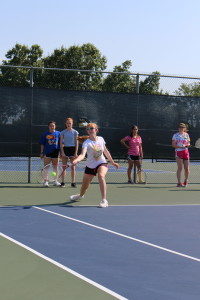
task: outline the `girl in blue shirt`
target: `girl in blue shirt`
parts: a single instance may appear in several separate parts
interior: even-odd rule
[[[44,166],[49,165],[51,162],[55,171],[57,173],[58,159],[60,148],[60,142],[59,144],[60,138],[60,132],[55,130],[56,128],[56,122],[51,120],[48,124],[48,131],[43,134],[39,142],[40,144],[40,157],[44,159]],[[48,188],[48,180],[44,180],[44,186]],[[54,182],[55,187],[56,186],[60,186],[60,184],[56,179]]]

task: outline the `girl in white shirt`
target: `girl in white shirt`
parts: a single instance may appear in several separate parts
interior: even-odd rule
[[[172,147],[175,148],[175,156],[177,164],[177,178],[178,182],[177,187],[186,187],[188,184],[188,179],[190,171],[189,168],[189,163],[190,155],[188,150],[188,146],[190,146],[190,138],[187,132],[186,125],[183,123],[179,123],[178,130],[178,132],[173,135],[172,140]],[[181,181],[181,175],[183,167],[184,167],[184,171],[185,179],[183,183]]]
[[[105,176],[108,170],[108,164],[106,158],[110,161],[111,164],[117,168],[120,166],[113,161],[112,157],[110,153],[106,147],[105,142],[103,138],[97,135],[98,131],[98,126],[94,123],[89,123],[86,128],[88,133],[89,137],[82,145],[82,151],[80,155],[73,161],[74,166],[79,162],[85,158],[86,152],[87,154],[86,167],[82,182],[82,185],[80,190],[80,194],[70,196],[70,200],[75,201],[84,198],[84,195],[92,180],[97,173],[102,199],[99,205],[101,207],[108,207],[108,202],[106,199],[106,185]]]

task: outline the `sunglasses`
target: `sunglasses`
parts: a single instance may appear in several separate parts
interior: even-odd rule
[[[91,128],[87,128],[87,130],[94,130],[96,128],[93,127],[89,127]]]

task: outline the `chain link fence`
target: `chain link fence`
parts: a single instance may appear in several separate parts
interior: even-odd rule
[[[83,70],[72,70],[9,66],[0,66],[0,101],[1,105],[0,110],[1,137],[0,148],[0,183],[10,183],[14,182],[23,183],[27,182],[36,183],[35,177],[40,165],[38,140],[41,134],[46,130],[48,121],[55,118],[58,124],[57,129],[62,131],[65,117],[70,116],[74,118],[75,129],[81,134],[86,133],[78,128],[78,119],[84,116],[100,125],[100,134],[104,137],[113,156],[120,164],[120,169],[115,173],[111,167],[107,176],[107,183],[127,183],[127,166],[126,151],[120,143],[120,139],[129,134],[130,129],[133,124],[138,124],[142,138],[145,158],[143,166],[147,174],[149,183],[176,183],[176,166],[173,149],[157,147],[157,142],[170,144],[172,135],[176,130],[177,123],[181,121],[187,123],[189,126],[192,143],[200,136],[200,97],[183,97],[177,96],[179,87],[183,84],[200,84],[200,78],[185,77],[164,75],[114,72]],[[192,150],[191,155],[192,160],[191,167],[191,183],[199,183],[199,168],[200,152]],[[153,80],[159,79],[158,90],[145,89],[152,92],[146,95],[141,93],[141,84],[146,82],[147,87],[152,84],[151,75]],[[77,172],[77,181],[81,183],[81,172]],[[113,83],[116,83],[116,90],[111,89]],[[121,82],[127,82],[126,86],[121,86]]]
[[[28,157],[0,157],[0,184],[10,184],[14,183],[23,184],[27,183],[38,184],[38,186],[42,186],[42,184],[39,184],[37,180],[40,175],[41,170],[40,167],[41,162],[39,157]],[[143,169],[147,176],[147,184],[162,184],[163,186],[170,185],[171,187],[175,186],[177,181],[176,176],[176,171],[177,169],[176,162],[172,160],[164,161],[154,161],[147,159],[143,159]],[[119,169],[115,171],[115,168],[110,165],[106,176],[106,180],[108,184],[128,185],[127,171],[128,163],[126,159],[122,160],[116,160],[119,164]],[[190,169],[189,184],[196,184],[200,182],[199,175],[200,161],[191,161],[190,165]],[[80,186],[82,180],[83,174],[83,170],[77,169],[76,176],[76,183]],[[66,186],[69,187],[71,186],[71,178],[70,171],[68,168],[66,176]],[[93,181],[94,184],[98,182],[97,176]],[[134,168],[133,170],[132,178],[134,179]]]

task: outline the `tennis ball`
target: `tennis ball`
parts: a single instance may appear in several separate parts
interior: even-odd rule
[[[52,174],[51,172],[52,176],[56,176],[56,172],[52,172]]]

